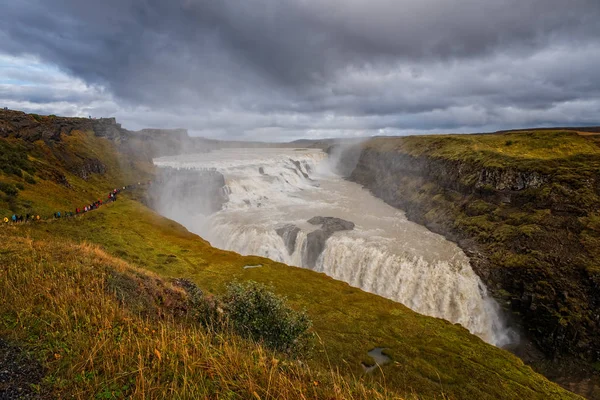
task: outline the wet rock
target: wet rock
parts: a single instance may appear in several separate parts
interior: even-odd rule
[[[355,226],[354,222],[347,221],[339,218],[331,217],[326,217],[316,216],[307,221],[307,222],[313,225],[321,225],[324,231],[329,231],[332,233],[338,231],[349,230],[353,230]]]
[[[289,256],[293,254],[295,250],[297,238],[298,233],[300,232],[300,228],[292,224],[288,224],[280,228],[276,229],[276,233],[283,239],[287,249]]]
[[[314,268],[317,260],[323,251],[325,247],[327,239],[334,233],[338,231],[350,230],[354,229],[355,225],[354,223],[339,218],[318,216],[311,218],[308,222],[314,225],[321,225],[321,229],[316,230],[308,234],[303,256],[303,264],[307,267]]]
[[[295,166],[296,166],[297,172],[299,172],[304,178],[308,179],[309,177],[302,169],[302,164],[298,161],[290,159]]]

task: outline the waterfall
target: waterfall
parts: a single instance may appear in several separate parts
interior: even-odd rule
[[[307,268],[308,236],[320,227],[307,222],[314,216],[334,217],[353,222],[356,226],[351,230],[337,231],[326,236],[321,253],[311,255],[317,260],[311,268],[354,286],[401,303],[418,312],[460,324],[489,343],[502,346],[514,339],[511,331],[504,325],[499,308],[471,267],[465,254],[454,244],[418,225],[407,220],[403,213],[386,204],[355,184],[344,180],[330,171],[325,154],[319,150],[297,149],[227,149],[204,154],[160,158],[154,161],[157,166],[190,169],[216,170],[224,175],[228,200],[221,211],[212,214],[183,217],[170,206],[159,211],[209,240],[214,246],[247,255],[259,255],[294,266]],[[168,193],[175,203],[200,202],[198,198],[177,198],[176,193]]]

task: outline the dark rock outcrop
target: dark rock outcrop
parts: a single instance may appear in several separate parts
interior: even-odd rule
[[[42,140],[48,142],[56,142],[61,140],[61,134],[70,134],[74,131],[94,131],[97,136],[104,137],[117,142],[121,141],[129,132],[121,128],[114,118],[103,118],[97,119],[68,117],[46,116],[41,116],[34,114],[27,114],[23,112],[10,110],[0,110],[0,137],[13,137],[22,139],[28,142],[33,142],[38,140]]]
[[[316,216],[307,221],[309,223],[313,225],[321,225],[323,231],[334,233],[332,232],[347,230],[353,230],[355,226],[354,222],[347,221],[339,218],[331,217],[326,217]]]
[[[276,233],[283,239],[287,249],[289,256],[293,254],[295,250],[297,238],[298,233],[300,232],[300,228],[292,224],[287,224],[280,228],[276,229]]]
[[[98,174],[102,175],[102,174],[106,173],[106,167],[100,160],[96,159],[87,159],[82,162],[82,164],[75,166],[72,170],[73,173],[84,180],[88,180],[92,174]]]
[[[297,170],[297,173],[301,174],[304,178],[309,179],[309,175],[303,171],[302,166],[302,165],[299,161],[290,159],[295,166]]]
[[[306,245],[303,256],[303,265],[309,268],[314,268],[317,260],[323,251],[325,247],[327,239],[337,231],[352,230],[356,226],[352,222],[337,218],[331,217],[324,217],[316,216],[307,221],[314,225],[321,225],[321,228],[309,233],[307,236]]]

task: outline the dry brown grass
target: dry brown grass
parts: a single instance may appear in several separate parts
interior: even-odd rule
[[[297,399],[320,398],[343,399],[374,399],[395,397],[381,388],[370,387],[354,378],[345,377],[334,371],[312,370],[303,363],[283,358],[259,345],[230,334],[208,331],[184,318],[174,316],[159,318],[144,318],[134,314],[109,291],[106,283],[113,272],[125,273],[133,279],[143,273],[173,292],[183,293],[157,276],[135,269],[123,261],[108,255],[97,246],[86,244],[79,245],[11,238],[0,232],[0,238],[5,244],[0,252],[0,317],[0,334],[34,354],[49,371],[40,388],[50,388],[55,396],[81,398],[212,398]]]

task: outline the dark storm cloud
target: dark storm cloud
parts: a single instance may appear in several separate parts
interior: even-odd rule
[[[569,122],[592,123],[600,111],[600,43],[600,3],[596,0],[394,0],[107,0],[101,1],[63,0],[5,1],[0,14],[0,52],[20,57],[31,53],[95,87],[105,87],[113,96],[125,118],[137,125],[149,119],[160,125],[187,123],[192,130],[247,137],[255,135],[300,135],[307,132],[373,134],[414,129],[467,129]],[[92,103],[102,91],[89,90],[54,94],[0,87],[0,97],[37,102],[68,101]]]

